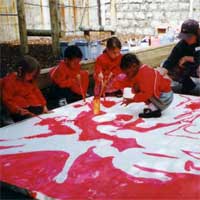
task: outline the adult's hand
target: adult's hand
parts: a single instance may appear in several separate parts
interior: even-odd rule
[[[186,56],[182,57],[179,61],[179,66],[182,68],[184,68],[183,64],[187,62],[189,62],[193,63],[194,61],[194,57],[190,56]]]

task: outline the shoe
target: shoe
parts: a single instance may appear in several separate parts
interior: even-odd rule
[[[145,108],[143,113],[140,113],[139,116],[141,118],[156,118],[161,117],[161,110],[157,110],[153,111],[151,109],[147,108]]]

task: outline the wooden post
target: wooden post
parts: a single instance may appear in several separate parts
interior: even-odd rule
[[[111,22],[112,28],[114,28],[115,30],[116,26],[116,4],[115,6],[116,1],[115,0],[111,0],[111,5],[110,9],[111,15]]]
[[[60,28],[59,24],[58,11],[58,1],[56,0],[49,0],[50,15],[51,23],[51,28],[52,44],[53,52],[54,56],[58,58],[60,53],[59,42]]]
[[[98,10],[98,17],[99,25],[101,28],[102,24],[101,11],[101,1],[99,0],[97,0]]]
[[[21,43],[20,48],[21,54],[23,55],[28,53],[28,42],[27,37],[26,22],[25,15],[24,0],[17,0],[16,3],[17,1],[17,5],[18,19],[18,23],[20,38],[20,45]]]

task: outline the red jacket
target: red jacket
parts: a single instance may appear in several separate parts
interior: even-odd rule
[[[138,93],[136,90],[136,93],[134,97],[134,101],[137,102],[145,102],[150,98],[154,96],[158,98],[159,98],[161,93],[164,92],[170,92],[171,90],[171,82],[170,80],[165,78],[157,71],[151,67],[147,66],[148,65],[144,65],[140,67],[138,72],[132,81],[132,87],[137,86],[139,90]]]
[[[99,73],[102,72],[103,74],[104,80],[109,80],[108,84],[107,84],[105,92],[110,93],[118,90],[123,88],[122,85],[123,79],[122,72],[120,68],[120,64],[122,56],[121,54],[115,59],[114,60],[110,58],[106,52],[105,52],[97,58],[94,69],[95,88],[95,93],[98,93],[100,86],[103,83],[99,82],[98,77]],[[112,71],[112,75],[110,78],[109,76]]]
[[[38,87],[33,83],[27,82],[22,81],[24,80],[19,79],[15,73],[12,73],[3,78],[2,85],[2,92],[3,102],[8,109],[11,113],[17,113],[19,108],[26,108],[30,106],[44,106],[46,105],[46,101]]]
[[[110,72],[114,73],[113,74],[113,76],[117,76],[118,74],[122,73],[121,69],[120,68],[120,64],[122,56],[121,54],[115,59],[114,60],[110,58],[106,52],[102,54],[97,58],[95,65],[94,72],[94,77],[96,81],[97,79],[97,77],[100,72],[102,72],[104,76],[104,77],[109,76]]]
[[[53,68],[50,72],[50,76],[52,81],[61,88],[69,88],[74,92],[81,95],[83,90],[84,95],[87,91],[87,90],[89,83],[89,74],[87,71],[81,70],[80,71],[81,65],[79,65],[74,69],[69,68],[64,61],[63,59],[59,64],[59,65]],[[76,77],[79,73],[81,76],[81,83],[79,83]],[[82,86],[82,90],[81,88]]]

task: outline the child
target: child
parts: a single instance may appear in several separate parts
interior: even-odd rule
[[[80,69],[81,67],[80,63],[82,56],[82,52],[77,46],[73,45],[65,49],[64,56],[64,60],[61,61],[58,66],[57,66],[50,71],[50,76],[54,84],[54,93],[57,97],[62,98],[66,98],[67,102],[67,103],[71,103],[86,97],[86,95],[89,83],[89,73]]]
[[[38,74],[39,76],[40,68],[38,61],[32,57],[27,55],[22,58],[17,65],[17,73],[12,73],[3,78],[2,88],[2,92],[3,102],[11,114],[11,116],[15,122],[34,116],[40,114],[49,112],[46,106],[46,101],[43,96],[41,92],[38,88],[36,84],[36,81]]]
[[[140,113],[139,116],[144,118],[159,117],[161,116],[161,111],[167,108],[171,103],[173,99],[173,94],[171,90],[170,83],[171,83],[170,79],[164,77],[157,71],[150,67],[146,65],[142,65],[141,63],[136,56],[137,55],[132,54],[128,54],[124,55],[121,62],[121,67],[122,71],[126,74],[127,77],[131,82],[135,95],[132,99],[124,99],[123,103],[127,105],[133,102],[144,102],[148,104],[148,108],[145,108],[143,113]]]
[[[107,96],[118,95],[122,95],[122,92],[120,91],[121,87],[121,84],[120,84],[125,77],[122,73],[120,68],[120,64],[122,56],[120,52],[121,47],[121,43],[119,39],[117,37],[113,37],[109,39],[108,39],[107,43],[106,48],[102,55],[101,55],[97,58],[94,70],[95,88],[94,92],[96,96],[100,96],[104,94],[105,92]]]

